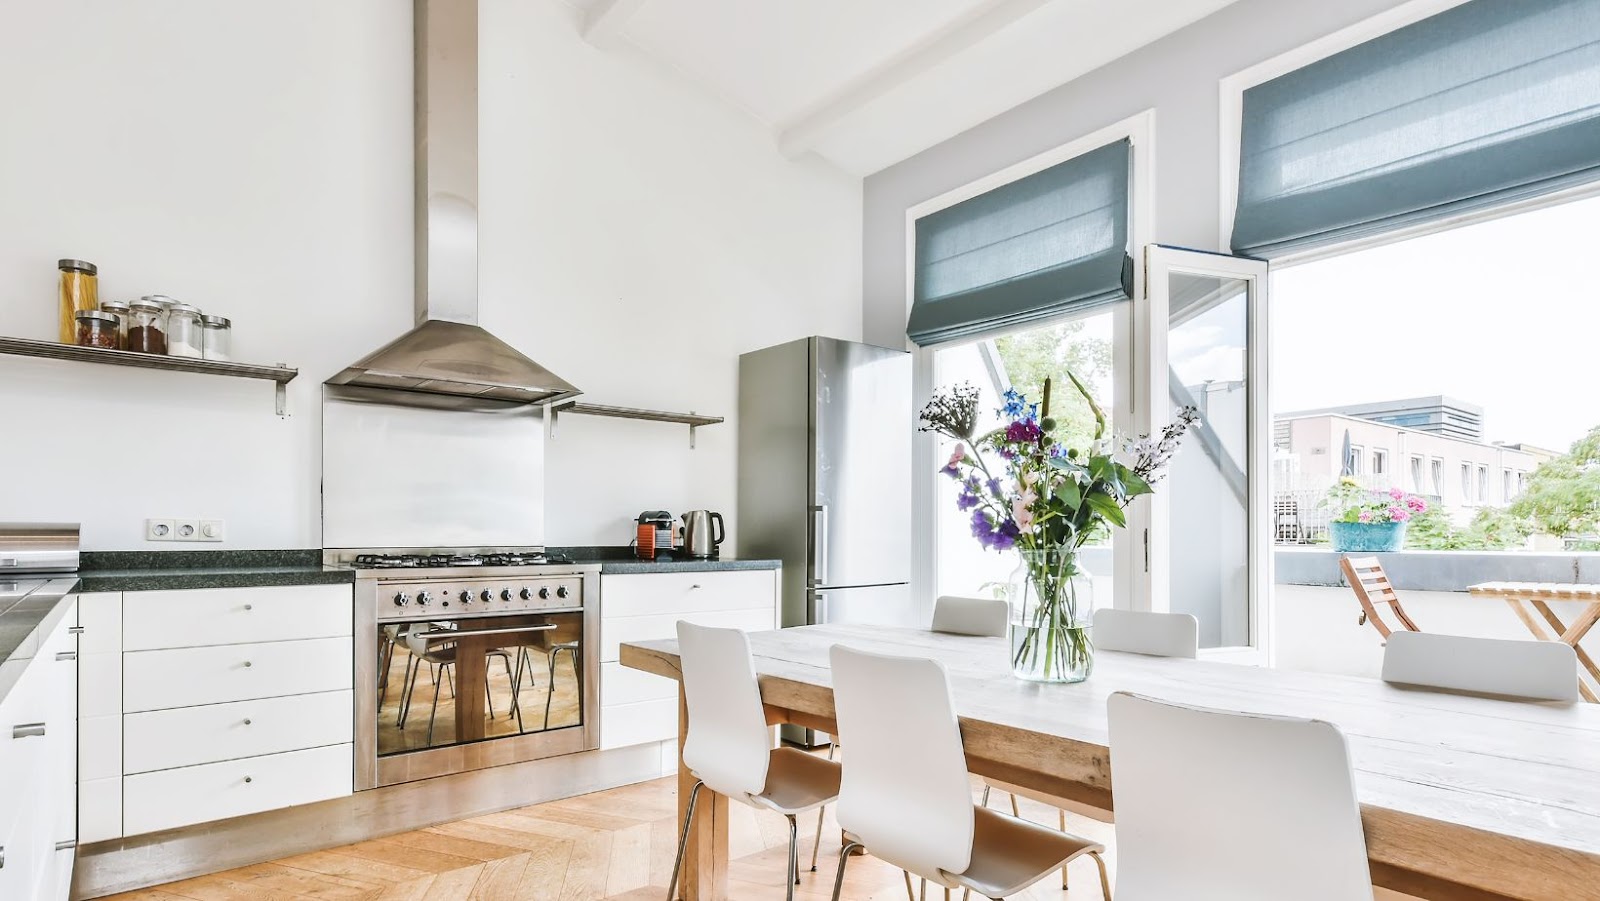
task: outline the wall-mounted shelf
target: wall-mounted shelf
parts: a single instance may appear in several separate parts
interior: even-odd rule
[[[275,383],[275,408],[278,415],[286,415],[286,384],[298,375],[298,370],[280,364],[275,366],[226,362],[85,347],[54,342],[10,337],[0,337],[0,354],[37,357],[62,360],[196,373],[211,375],[269,380]]]
[[[591,404],[571,401],[551,406],[549,413],[550,436],[554,436],[558,416],[562,414],[575,414],[682,424],[689,427],[691,450],[695,447],[696,431],[698,427],[724,422],[724,417],[701,416],[692,412],[688,414]]]

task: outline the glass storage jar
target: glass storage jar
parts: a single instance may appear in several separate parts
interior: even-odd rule
[[[97,311],[83,311],[75,315],[75,342],[78,346],[108,349],[119,349],[117,317],[113,314]]]
[[[201,325],[202,313],[198,308],[180,303],[173,303],[168,309],[166,340],[167,354],[171,356],[193,358],[203,358],[203,334]]]
[[[59,328],[59,339],[61,343],[72,344],[76,342],[76,314],[80,312],[93,311],[98,308],[97,284],[97,266],[84,260],[62,259],[58,262]]]
[[[126,350],[154,354],[165,355],[167,351],[166,328],[166,316],[162,305],[144,298],[129,304],[130,318],[126,335]]]
[[[202,317],[202,324],[204,337],[203,350],[205,359],[232,363],[231,336],[231,321],[223,317],[207,315]]]
[[[126,336],[130,315],[129,304],[125,301],[110,300],[100,303],[100,311],[117,317],[117,349],[126,349]]]

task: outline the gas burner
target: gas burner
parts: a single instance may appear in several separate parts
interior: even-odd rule
[[[365,554],[356,556],[355,565],[357,569],[431,569],[461,567],[503,566],[530,566],[552,564],[571,564],[572,560],[564,556],[517,552],[503,552],[480,554]]]

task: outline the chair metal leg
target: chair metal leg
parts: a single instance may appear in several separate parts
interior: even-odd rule
[[[851,854],[862,845],[856,842],[848,842],[841,849],[835,884],[832,895],[832,901],[840,901],[843,881],[847,862]],[[908,886],[909,888],[909,876],[907,876]]]
[[[810,869],[812,873],[817,871],[817,861],[820,848],[820,838],[822,833],[827,804],[819,807],[816,832]],[[830,761],[834,760],[837,746],[837,738],[829,746],[828,757]]]
[[[412,656],[407,663],[409,675],[406,686],[402,694],[400,710],[397,715],[397,728],[402,730],[408,717],[415,689],[415,684],[422,668],[419,660]]]
[[[435,722],[440,694],[441,680],[435,680],[432,705],[430,715],[427,736],[427,746],[431,747],[433,739]],[[441,677],[448,676],[449,670],[448,665],[441,665],[439,672]]]
[[[923,877],[920,880],[918,901],[926,901],[927,878]]]
[[[513,674],[510,655],[502,658],[512,690],[511,711],[508,715],[508,719],[515,717],[517,722],[519,734],[526,732],[520,708],[518,678]]]
[[[548,674],[547,695],[543,729],[549,730],[549,718],[554,689],[554,680],[556,661],[556,651],[552,648],[547,654]]]
[[[993,787],[986,783],[981,798],[981,806],[987,808],[988,806],[990,795]]]
[[[1108,879],[1107,869],[1103,858],[1101,854],[1097,852],[1090,852],[1090,855],[1097,865],[1101,884],[1103,897],[1104,901],[1112,901],[1112,895]]]
[[[909,871],[902,870],[909,901],[916,901],[915,892],[913,888]]]
[[[794,815],[787,815],[789,839],[788,851],[787,890],[786,901],[794,901],[795,885],[799,883],[798,866],[798,843],[797,822]]]
[[[392,664],[394,649],[396,642],[386,637],[380,655],[379,666],[380,672],[379,689],[377,702],[380,709],[385,701]]]
[[[671,878],[668,887],[667,901],[675,901],[679,876],[686,846],[687,836],[695,812],[699,792],[704,784],[697,780],[692,788],[680,834],[680,839]]]
[[[1059,830],[1064,834],[1067,832],[1066,827],[1066,823],[1064,810],[1058,810],[1058,816]],[[1068,890],[1068,867],[1064,863],[1061,870],[1063,892]]]
[[[1009,796],[1013,816],[1020,819],[1020,812],[1017,797],[1013,792]]]

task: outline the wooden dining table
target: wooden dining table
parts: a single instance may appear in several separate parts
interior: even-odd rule
[[[750,639],[768,723],[795,723],[833,734],[836,730],[828,654],[832,644],[940,660],[949,674],[970,772],[1115,814],[1106,701],[1115,690],[1205,707],[1315,718],[1337,724],[1349,743],[1374,884],[1427,899],[1600,899],[1600,708],[1590,704],[1523,703],[1402,687],[1367,678],[1259,668],[1227,663],[1099,652],[1091,679],[1075,685],[1043,685],[1012,678],[1004,639],[958,636],[898,627],[822,625],[752,633]],[[703,792],[687,846],[682,897],[691,901],[720,901],[728,896],[728,799]],[[680,742],[685,730],[678,643],[668,640],[622,644],[622,665],[680,681]],[[1194,823],[1195,830],[1229,829],[1229,810],[1217,810],[1212,821]],[[679,767],[679,820],[694,777]]]

